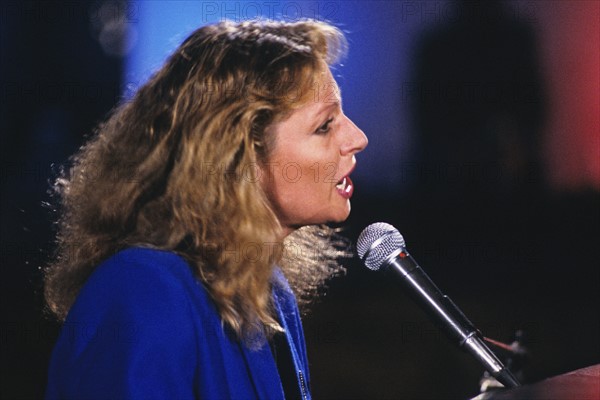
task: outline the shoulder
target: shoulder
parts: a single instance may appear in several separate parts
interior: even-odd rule
[[[194,277],[188,264],[179,256],[173,253],[142,248],[130,248],[117,253],[99,265],[82,288],[66,320],[54,350],[50,367],[48,393],[48,398],[168,398],[171,394],[175,398],[192,398],[194,372],[197,367],[197,344],[198,330],[195,320],[203,317],[192,305],[192,297],[204,293],[202,286]]]
[[[75,316],[79,318],[100,318],[105,311],[110,313],[111,318],[123,318],[141,320],[173,319],[189,311],[189,304],[191,293],[203,293],[204,289],[195,277],[188,263],[180,256],[171,252],[137,247],[123,250],[115,254],[100,264],[94,271],[82,288],[69,314],[67,321]]]
[[[120,251],[104,261],[98,266],[91,278],[108,277],[121,275],[123,277],[130,275],[144,275],[148,274],[153,277],[158,276],[163,276],[167,278],[170,276],[187,276],[190,269],[188,263],[180,256],[172,252],[149,248],[137,247],[132,247]]]
[[[123,285],[129,288],[143,290],[148,288],[147,284],[158,285],[166,287],[181,286],[184,282],[196,280],[188,263],[180,256],[172,252],[148,248],[134,247],[122,250],[104,261],[96,268],[84,286],[102,286],[108,284],[117,288]]]
[[[132,248],[118,252],[99,265],[82,288],[66,319],[63,329],[63,341],[70,342],[69,347],[73,346],[70,352],[76,354],[93,349],[100,352],[118,347],[126,353],[153,348],[155,354],[162,352],[166,354],[179,349],[194,348],[197,331],[195,319],[206,317],[191,303],[198,302],[199,295],[209,299],[202,286],[195,278],[188,264],[179,256],[173,253],[143,248]]]

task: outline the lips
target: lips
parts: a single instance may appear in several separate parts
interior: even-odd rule
[[[336,189],[339,194],[343,197],[347,199],[350,199],[352,195],[354,190],[354,186],[352,181],[348,175],[346,175],[340,180],[336,186]]]

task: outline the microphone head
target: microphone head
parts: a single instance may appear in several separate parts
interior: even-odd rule
[[[380,269],[386,259],[397,249],[405,247],[405,242],[403,237],[395,227],[387,223],[379,222],[370,225],[365,228],[360,235],[357,241],[357,251],[359,256],[365,264],[367,268],[376,271]]]

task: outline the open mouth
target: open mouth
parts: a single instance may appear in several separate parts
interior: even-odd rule
[[[345,176],[336,184],[336,188],[339,194],[345,198],[349,199],[352,195],[354,188],[353,183],[349,176]]]

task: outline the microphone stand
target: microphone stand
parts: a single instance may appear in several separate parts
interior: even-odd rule
[[[408,287],[408,291],[416,302],[435,320],[442,320],[441,326],[452,341],[458,342],[459,347],[466,351],[479,361],[489,373],[507,388],[519,387],[520,383],[510,370],[504,366],[498,358],[485,343],[481,333],[461,311],[448,296],[444,295],[440,291],[405,248],[394,251],[388,258],[388,265],[385,269],[387,273],[395,274],[400,276],[399,281]],[[430,287],[435,288],[435,294],[431,295],[421,288]]]
[[[505,365],[510,369],[519,380],[523,380],[523,368],[527,361],[529,353],[524,344],[525,340],[525,333],[520,329],[514,333],[513,341],[509,344],[497,341],[487,337],[483,338],[485,341],[499,351],[499,353],[503,360]],[[486,371],[480,380],[480,393],[484,393],[496,390],[502,387],[497,380]]]

